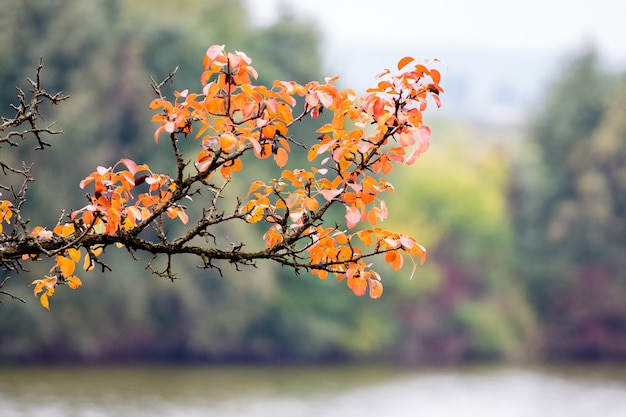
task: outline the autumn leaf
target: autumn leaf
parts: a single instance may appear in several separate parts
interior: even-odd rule
[[[125,165],[131,173],[133,175],[135,175],[137,171],[137,166],[135,162],[129,159],[121,159],[120,162],[121,163]]]
[[[57,264],[61,272],[61,273],[64,277],[68,277],[72,275],[74,271],[75,267],[75,264],[73,260],[60,255],[57,258]]]
[[[288,158],[288,153],[283,148],[279,148],[274,155],[274,159],[279,168],[281,168],[285,166],[287,162]]]
[[[343,188],[341,189],[321,190],[319,192],[324,198],[325,200],[329,202],[342,193],[344,189]]]
[[[348,228],[352,228],[354,227],[360,222],[361,218],[361,213],[359,209],[355,207],[347,206],[346,207],[346,213],[345,217],[347,222],[347,226]]]
[[[357,235],[361,240],[365,246],[370,246],[373,242],[371,230],[364,230],[357,232]]]
[[[72,275],[72,276],[66,278],[66,281],[68,285],[71,289],[76,289],[82,285],[82,281],[76,276]]]
[[[347,283],[348,287],[351,289],[356,296],[361,296],[365,295],[367,288],[367,284],[366,280],[360,277],[349,277]]]
[[[183,224],[187,224],[189,220],[188,216],[184,210],[185,209],[179,208],[177,212],[177,215]]]
[[[397,69],[400,70],[410,63],[414,61],[414,58],[413,58],[409,56],[405,57],[402,57],[404,58],[400,59],[397,65]]]
[[[308,197],[309,198],[305,198],[304,203],[305,208],[310,211],[316,211],[319,206],[319,205],[318,201],[314,198]]]
[[[217,59],[220,54],[222,54],[225,48],[225,45],[213,45],[207,49],[206,56],[207,60],[204,61],[204,65],[206,69],[211,63]]]
[[[383,286],[381,282],[377,280],[371,279],[369,281],[369,294],[370,298],[375,299],[376,299],[380,298],[383,292]]]
[[[49,304],[48,295],[44,293],[39,299],[42,306],[48,310],[50,309]]]
[[[88,252],[84,257],[83,268],[86,272],[87,271],[94,269],[94,264],[93,264],[90,256]]]
[[[237,141],[234,135],[230,133],[226,133],[222,135],[221,135],[219,140],[220,142],[220,146],[223,152],[228,153],[232,152],[235,148],[237,144]]]
[[[83,247],[87,252],[82,263],[85,270],[92,269],[104,247],[111,245],[135,251],[132,245],[150,235],[142,232],[146,226],[155,226],[162,254],[176,254],[201,241],[198,237],[213,236],[208,228],[235,219],[251,223],[263,223],[265,249],[247,253],[246,245],[236,246],[245,262],[268,258],[300,270],[308,270],[323,280],[330,274],[346,282],[355,295],[379,298],[384,290],[380,277],[366,260],[378,254],[395,270],[401,269],[406,257],[413,265],[412,276],[418,263],[425,263],[426,250],[412,238],[383,229],[380,224],[388,215],[382,192],[395,190],[386,178],[400,163],[413,164],[430,146],[430,130],[423,122],[423,112],[432,99],[439,107],[441,73],[426,63],[416,63],[413,57],[402,57],[397,64],[398,74],[387,69],[377,76],[376,85],[361,96],[351,89],[339,90],[333,83],[337,78],[326,78],[326,85],[315,81],[303,84],[292,81],[275,81],[269,86],[253,84],[258,75],[245,52],[226,53],[224,45],[211,45],[202,58],[201,93],[184,89],[174,93],[172,102],[160,97],[150,103],[155,124],[154,140],[166,131],[174,146],[176,177],[156,173],[128,158],[121,158],[114,166],[99,166],[79,183],[80,188],[92,188],[87,193],[88,205],[70,213],[71,223],[59,224],[51,231],[39,225],[32,229],[34,239],[56,260],[50,271],[61,274],[59,279],[74,290],[83,283],[73,274]],[[271,158],[280,169],[301,159],[291,157],[290,146],[304,147],[311,165],[283,170],[278,178],[252,181],[245,196],[226,194],[231,190],[242,192],[245,188],[227,187],[237,172],[245,169],[263,179],[267,171],[261,166]],[[316,118],[324,111],[329,117],[309,139],[301,141],[293,137],[292,126],[308,115]],[[35,295],[46,309],[57,284],[55,276],[33,281]],[[189,224],[188,212],[196,213],[196,220],[177,238],[163,227],[163,216]],[[367,220],[373,228],[349,233],[326,215],[344,207],[347,230],[355,227]],[[14,213],[6,200],[0,200],[0,223],[9,221]],[[193,248],[192,254],[200,253],[205,266],[212,264],[203,257],[212,250],[211,239],[204,239],[209,247]],[[197,196],[205,205],[186,209],[187,200]],[[25,262],[45,255],[20,254]],[[236,208],[228,214],[227,204],[232,201]],[[221,184],[215,180],[216,172],[225,179]],[[185,154],[195,143],[196,148],[191,155]],[[153,247],[151,241],[140,247]],[[219,254],[226,259],[234,254]],[[195,135],[185,138],[195,128]]]

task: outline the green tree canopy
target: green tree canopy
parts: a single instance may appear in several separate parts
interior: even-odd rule
[[[621,333],[626,325],[626,309],[614,297],[626,289],[623,254],[626,240],[626,200],[624,176],[626,168],[626,131],[623,115],[625,100],[625,79],[602,71],[597,55],[592,51],[583,54],[573,62],[548,92],[543,110],[536,119],[531,135],[531,145],[534,152],[518,170],[512,194],[518,240],[520,271],[527,281],[530,294],[545,328],[544,341],[548,355],[590,357],[623,357],[626,353],[626,344],[622,340]]]

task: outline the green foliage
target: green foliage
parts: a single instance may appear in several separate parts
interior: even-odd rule
[[[223,275],[198,269],[192,261],[177,267],[180,279],[172,283],[154,277],[125,257],[107,254],[114,271],[92,279],[78,295],[68,291],[51,315],[42,315],[40,305],[8,303],[0,307],[0,330],[0,361],[19,360],[275,360],[312,360],[358,358],[389,358],[421,361],[506,358],[515,360],[533,354],[538,328],[544,329],[545,340],[563,350],[569,345],[597,351],[623,352],[618,336],[626,314],[618,297],[626,288],[622,278],[626,200],[625,147],[626,127],[621,115],[626,102],[626,82],[617,82],[601,71],[593,53],[583,55],[546,95],[547,100],[534,125],[532,149],[511,175],[507,154],[485,144],[484,132],[446,122],[431,150],[414,165],[414,170],[392,181],[397,188],[415,192],[390,198],[387,226],[413,234],[429,249],[428,262],[411,280],[394,280],[391,268],[385,271],[386,296],[374,304],[331,289],[338,284],[331,278],[323,282],[273,266],[240,271],[223,270]],[[160,79],[179,64],[174,86],[198,85],[198,59],[211,43],[225,43],[254,57],[255,67],[268,79],[302,80],[323,79],[320,60],[317,34],[312,27],[288,15],[266,29],[250,25],[242,1],[194,0],[184,6],[172,1],[0,1],[0,46],[3,52],[0,80],[2,101],[14,96],[13,85],[24,85],[24,74],[32,74],[40,55],[44,55],[45,85],[52,91],[60,89],[73,96],[58,114],[52,109],[45,119],[57,121],[66,134],[54,143],[55,152],[21,155],[25,160],[35,159],[38,178],[60,178],[55,188],[34,184],[29,214],[35,224],[54,222],[64,201],[77,208],[87,203],[73,191],[94,165],[108,163],[123,153],[158,167],[164,153],[142,145],[153,133],[147,106],[153,97],[149,76]],[[243,228],[221,230],[224,242],[250,240]],[[257,168],[246,173],[251,180],[270,175]],[[592,337],[598,329],[611,337],[601,342]],[[313,131],[310,124],[294,130],[294,136]],[[91,149],[77,156],[72,149]],[[33,270],[33,277],[48,272]]]
[[[626,125],[622,116],[626,101],[626,79],[601,71],[597,56],[592,51],[577,58],[548,93],[544,112],[537,117],[531,139],[535,152],[516,168],[513,190],[520,273],[525,279],[530,297],[543,325],[546,355],[558,357],[601,358],[623,357],[626,353],[626,347],[620,334],[626,326],[626,317],[622,307],[609,301],[615,292],[623,292],[626,287],[623,275],[626,234],[626,181]]]
[[[443,130],[433,149],[413,167],[411,173],[395,180],[394,184],[401,188],[415,190],[408,198],[390,202],[389,211],[397,214],[390,220],[413,232],[429,249],[428,263],[415,279],[420,282],[399,283],[398,310],[402,311],[404,344],[418,343],[424,346],[419,354],[424,359],[449,361],[473,358],[522,358],[531,354],[533,350],[523,345],[533,339],[536,324],[523,292],[511,270],[514,240],[505,191],[509,180],[508,163],[503,153],[485,145],[476,146],[469,126],[458,127],[452,124]],[[409,355],[419,355],[406,347],[402,350]]]
[[[123,153],[158,167],[162,153],[139,144],[154,135],[148,105],[155,95],[150,86],[150,74],[159,80],[177,65],[181,66],[174,80],[176,85],[200,85],[198,57],[203,55],[208,45],[220,41],[259,57],[274,47],[257,42],[285,25],[295,29],[295,23],[279,20],[277,26],[255,29],[248,21],[241,1],[195,1],[185,7],[166,1],[102,1],[86,2],[73,0],[64,2],[0,2],[3,11],[0,38],[4,57],[0,75],[1,98],[15,97],[14,85],[25,85],[25,76],[33,73],[40,56],[44,55],[44,84],[51,90],[63,90],[72,96],[60,113],[45,114],[47,120],[56,120],[66,134],[53,144],[55,152],[37,153],[25,147],[24,160],[35,160],[35,176],[39,178],[60,178],[53,188],[42,183],[33,183],[29,195],[31,204],[23,209],[34,223],[54,223],[60,214],[61,202],[77,209],[87,202],[75,189],[80,180],[97,165],[109,163]],[[43,353],[50,359],[82,358],[86,360],[121,359],[171,359],[254,355],[254,346],[247,350],[245,335],[261,315],[260,309],[275,301],[279,272],[276,267],[241,272],[225,270],[223,279],[211,271],[201,271],[192,264],[178,272],[185,278],[174,283],[157,281],[128,258],[116,258],[108,254],[114,272],[92,280],[79,299],[68,294],[68,303],[52,316],[34,323],[32,318],[40,315],[29,306],[13,311],[16,306],[8,306],[0,314],[11,314],[12,320],[0,320],[1,358],[30,358]],[[321,79],[320,60],[313,47],[317,42],[315,32],[306,25],[298,25],[298,34],[281,54],[289,59],[281,66],[282,74],[269,62],[256,64],[259,71],[274,79],[286,74],[295,74],[308,79]],[[237,240],[243,230],[223,230],[224,236]],[[155,281],[150,292],[143,291],[146,280]],[[258,179],[262,172],[251,170],[248,177]],[[90,149],[77,156],[74,149]],[[32,288],[24,288],[19,294],[32,292]],[[17,276],[9,285],[20,285]],[[34,270],[32,276],[48,272]],[[16,332],[15,323],[23,323]]]

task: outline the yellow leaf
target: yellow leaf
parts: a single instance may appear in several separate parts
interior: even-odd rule
[[[310,149],[307,156],[308,161],[311,161],[316,158],[318,154],[318,150],[320,146],[319,144],[314,144]]]
[[[72,289],[76,289],[82,285],[82,281],[76,276],[71,276],[66,279],[69,287]]]
[[[248,214],[247,221],[248,221],[252,223],[255,223],[263,219],[264,211],[265,211],[263,207],[256,205],[253,209],[249,215]]]
[[[264,185],[264,182],[259,180],[256,180],[251,184],[248,192],[246,196],[248,196],[259,188]]]
[[[79,262],[81,257],[80,250],[73,248],[71,248],[67,250],[67,253],[70,257],[74,263],[75,263]]]
[[[321,133],[329,133],[334,131],[335,130],[332,124],[325,124],[316,131],[316,132]]]
[[[32,284],[36,284],[33,290],[35,298],[41,291],[42,291],[45,284],[44,284],[43,280],[36,280],[31,283]]]
[[[47,294],[44,293],[40,298],[40,304],[45,308],[49,310],[49,302]]]
[[[83,269],[86,271],[88,271],[94,269],[94,265],[91,263],[91,259],[89,254],[88,252],[85,256],[83,265]]]
[[[364,245],[369,246],[372,244],[371,230],[363,230],[358,232],[357,233],[357,234],[362,241]]]

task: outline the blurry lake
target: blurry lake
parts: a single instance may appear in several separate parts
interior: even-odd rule
[[[564,368],[458,368],[427,370],[339,366],[280,368],[246,367],[188,367],[68,368],[55,367],[45,368],[0,368],[0,417],[23,417],[188,416],[322,417],[327,416],[358,417],[378,416],[479,417],[609,417],[626,416],[626,366],[587,366]]]

